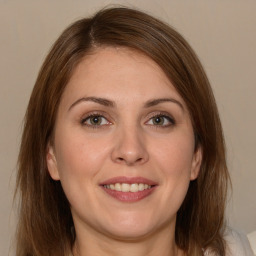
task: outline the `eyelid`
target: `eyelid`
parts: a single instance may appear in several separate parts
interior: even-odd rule
[[[80,120],[80,123],[84,126],[86,126],[90,128],[103,128],[103,126],[106,126],[112,124],[112,122],[108,119],[111,119],[105,116],[108,114],[104,113],[103,113],[99,111],[93,111],[91,112],[90,112],[86,114],[84,114]],[[90,118],[92,117],[100,117],[104,118],[107,122],[107,124],[100,125],[86,124],[85,122]]]
[[[158,112],[154,112],[147,116],[147,120],[149,120],[145,122],[145,124],[149,124],[147,123],[153,119],[153,118],[157,117],[161,117],[166,118],[169,122],[169,124],[161,125],[150,124],[150,125],[158,128],[158,127],[160,128],[164,128],[172,126],[176,124],[176,122],[172,115],[168,114],[170,113],[160,111]]]

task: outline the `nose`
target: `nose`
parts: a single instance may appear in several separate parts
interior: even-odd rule
[[[111,157],[112,157],[112,161],[113,161],[120,164],[124,164],[130,166],[143,164],[148,161],[149,157],[146,146],[146,142],[144,137],[143,135],[139,130],[139,128],[129,126],[129,127],[124,128],[119,130],[115,136],[114,141],[113,139],[114,146]]]

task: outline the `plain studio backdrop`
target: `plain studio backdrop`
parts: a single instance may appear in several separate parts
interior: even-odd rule
[[[178,30],[188,41],[196,51],[205,68],[213,88],[219,109],[226,140],[228,155],[228,164],[233,184],[233,194],[229,201],[227,212],[228,224],[246,234],[256,230],[256,170],[255,166],[256,154],[256,78],[256,0],[217,0],[213,1],[201,0],[142,0],[120,1],[94,0],[61,0],[57,1],[43,0],[0,0],[0,121],[0,198],[1,202],[0,219],[0,255],[7,255],[14,236],[16,218],[12,203],[16,170],[16,164],[22,128],[22,122],[31,92],[40,67],[51,45],[66,26],[80,18],[90,15],[99,9],[110,4],[120,4],[130,7],[136,7],[149,13],[167,22]]]

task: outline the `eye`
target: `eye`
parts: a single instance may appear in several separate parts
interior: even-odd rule
[[[95,127],[100,126],[111,124],[110,123],[104,116],[96,114],[95,114],[88,116],[82,119],[81,122],[83,125]]]
[[[175,123],[174,119],[170,116],[161,114],[158,114],[150,118],[148,122],[145,124],[154,125],[152,126],[168,127],[174,125]]]

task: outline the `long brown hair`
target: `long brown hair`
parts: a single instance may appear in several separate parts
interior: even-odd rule
[[[229,176],[227,171],[224,142],[221,125],[214,97],[206,75],[195,53],[181,35],[168,25],[142,12],[126,8],[110,8],[99,11],[92,17],[79,20],[65,30],[57,40],[46,58],[36,81],[27,109],[18,163],[17,186],[17,192],[20,197],[19,222],[17,229],[17,237],[16,256],[43,256],[47,255],[64,256],[69,254],[74,243],[75,235],[69,204],[62,189],[60,182],[51,180],[46,165],[46,153],[47,145],[51,141],[59,103],[63,92],[71,76],[74,69],[81,60],[95,48],[103,46],[119,46],[128,47],[144,53],[156,62],[166,74],[186,103],[190,114],[196,140],[196,147],[201,146],[203,153],[203,160],[198,178],[191,182],[187,195],[177,214],[175,237],[177,245],[189,255],[194,256],[202,255],[202,248],[210,249],[220,255],[225,255],[225,242],[223,238],[224,222],[224,213]]]

